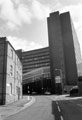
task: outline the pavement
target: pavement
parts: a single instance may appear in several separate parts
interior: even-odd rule
[[[34,103],[35,102],[35,98],[31,96],[23,96],[23,98],[18,101],[16,101],[16,102],[5,105],[0,106],[0,120],[2,120],[6,118],[19,112],[23,110]]]

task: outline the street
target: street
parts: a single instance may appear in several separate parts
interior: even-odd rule
[[[51,96],[45,95],[46,96],[42,95],[44,96],[40,95],[42,96],[34,96],[36,100],[35,103],[28,107],[22,111],[5,119],[6,120],[82,120],[82,98],[80,99],[75,99],[65,98],[61,96],[49,95]]]
[[[59,107],[60,111],[59,111],[62,116],[63,116],[64,120],[82,120],[82,100],[81,98],[81,102],[79,105],[79,100],[73,100],[61,101],[57,102]]]
[[[54,120],[54,117],[52,113],[52,101],[49,97],[45,96],[36,96],[35,99],[36,97],[36,102],[31,106],[22,111],[17,114],[13,116],[11,116],[4,120]]]

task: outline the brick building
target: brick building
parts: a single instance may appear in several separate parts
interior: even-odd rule
[[[19,58],[16,53],[15,49],[12,46],[7,40],[6,37],[2,37],[4,38],[0,38],[0,104],[5,104],[19,100],[22,96],[22,65]]]

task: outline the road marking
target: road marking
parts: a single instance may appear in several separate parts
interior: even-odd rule
[[[60,119],[63,120],[64,120],[62,115],[61,117],[60,115]]]
[[[61,111],[59,106],[57,106],[58,108],[59,113]]]
[[[57,106],[58,104],[58,102],[56,101]]]

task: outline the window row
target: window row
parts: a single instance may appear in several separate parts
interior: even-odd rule
[[[39,50],[36,51],[34,50],[35,51],[23,52],[23,55],[27,56],[31,55],[35,55],[40,54],[49,53],[49,49],[48,48],[44,48],[46,49],[43,49],[39,51]]]
[[[43,60],[50,59],[49,56],[43,56],[45,57],[40,57],[29,59],[26,58],[22,60],[23,63],[27,62],[38,61]]]
[[[41,67],[48,66],[51,64],[49,63],[45,63],[47,64],[44,63],[42,64],[37,64],[30,66],[23,67],[23,70],[33,68],[37,68]]]
[[[6,85],[10,88],[9,93],[12,94],[13,94],[14,90],[13,92],[14,88],[13,90],[14,85],[15,84],[11,83]],[[20,86],[16,86],[16,94],[17,96],[20,89],[21,91],[20,87],[22,86],[18,87]]]
[[[10,76],[13,76],[14,74],[14,70],[13,65],[10,65]],[[21,80],[22,72],[19,74],[18,70],[16,73],[16,78],[19,80]]]
[[[29,55],[24,55],[23,54],[22,59],[27,59],[31,58],[32,59],[36,57],[36,58],[41,57],[49,56],[49,53],[42,53],[44,54],[39,54],[31,55],[27,56]]]
[[[31,62],[23,63],[23,66],[29,66],[37,64],[41,64],[45,63],[43,64],[50,63],[50,60],[48,59],[46,60],[41,61],[43,60],[40,61],[35,61]]]

